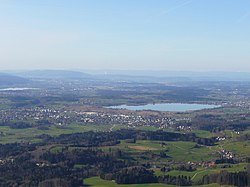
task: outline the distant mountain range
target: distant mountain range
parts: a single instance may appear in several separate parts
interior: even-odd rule
[[[60,70],[35,70],[31,71],[27,71],[15,73],[15,75],[17,75],[26,78],[34,78],[51,79],[60,79],[65,80],[69,79],[73,80],[78,79],[84,79],[93,77],[89,74],[81,72],[74,71]]]
[[[103,80],[115,82],[119,81],[138,82],[144,82],[153,83],[166,82],[170,83],[183,82],[202,81],[206,82],[211,81],[250,81],[250,73],[238,72],[182,72],[160,71],[89,71],[89,73],[85,73],[80,71],[58,70],[33,70],[31,71],[21,71],[19,72],[11,71],[3,73],[0,73],[0,86],[4,85],[25,84],[39,79],[68,80],[78,80],[83,81],[88,80],[103,81]]]
[[[15,85],[26,84],[30,82],[30,80],[22,77],[12,75],[4,73],[0,73],[0,86],[8,86]]]
[[[176,82],[181,81],[213,81],[250,81],[250,72],[221,72],[217,71],[207,72],[202,72],[180,71],[164,71],[136,70],[95,70],[97,71],[94,70],[90,71],[86,71],[88,72],[99,76],[102,75],[108,78],[111,77],[130,78],[135,77],[133,78],[139,77],[137,78],[143,79],[143,77],[146,79],[150,78],[157,81],[160,80],[167,80]]]

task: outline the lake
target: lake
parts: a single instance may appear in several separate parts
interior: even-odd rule
[[[106,107],[106,108],[119,109],[137,110],[147,110],[164,111],[181,112],[192,111],[204,109],[209,109],[221,107],[218,105],[214,105],[198,104],[194,104],[176,103],[162,103],[160,104],[152,104],[133,106],[123,105]]]
[[[19,91],[30,90],[34,90],[38,88],[3,88],[1,89],[0,90],[1,91]]]

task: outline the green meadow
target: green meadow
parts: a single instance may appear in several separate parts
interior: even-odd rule
[[[92,187],[178,187],[174,185],[154,184],[136,184],[120,185],[116,184],[114,181],[111,181],[103,180],[98,177],[94,177],[86,179],[84,181],[85,186]],[[198,187],[221,187],[221,185],[215,184],[211,184],[209,185],[195,186]],[[226,187],[225,185],[224,187]]]
[[[26,142],[30,142],[34,143],[40,141],[40,139],[35,137],[42,134],[47,134],[53,136],[58,136],[62,134],[69,134],[81,132],[94,131],[103,131],[107,131],[113,126],[109,125],[87,125],[71,124],[73,125],[63,126],[52,126],[47,130],[41,130],[35,127],[31,128],[19,129],[13,129],[7,126],[0,126],[0,143],[5,143],[22,142],[22,141]]]

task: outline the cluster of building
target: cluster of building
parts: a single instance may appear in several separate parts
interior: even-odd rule
[[[234,158],[234,154],[232,152],[228,151],[227,151],[223,149],[224,150],[219,151],[219,154],[223,157],[221,158],[232,159]]]
[[[100,112],[82,112],[70,110],[49,108],[41,107],[34,107],[32,108],[18,108],[14,109],[0,110],[0,120],[2,123],[12,121],[37,121],[41,122],[45,120],[51,124],[63,125],[67,125],[73,123],[88,124],[103,125],[103,124],[107,125],[111,125],[115,124],[120,125],[127,125],[128,127],[145,126],[150,126],[160,128],[158,129],[172,128],[174,127],[180,130],[191,130],[185,128],[191,128],[183,125],[181,126],[177,124],[190,122],[191,119],[187,118],[178,118],[162,116],[154,115],[144,115],[144,116],[136,114],[117,114],[105,112],[106,111]]]
[[[112,114],[108,113],[90,112],[76,112],[77,116],[81,118],[81,122],[85,123],[102,124],[114,124],[127,125],[128,127],[145,126],[151,126],[159,128],[159,129],[170,128],[174,127],[181,119],[176,119],[169,117],[165,117],[149,115],[144,116],[132,114]],[[191,120],[185,118],[181,121]]]
[[[18,121],[37,120],[45,120],[43,119],[50,120],[65,120],[69,119],[69,116],[65,115],[68,112],[66,111],[62,111],[54,109],[50,109],[41,107],[34,107],[30,108],[18,108],[14,109],[0,110],[0,120],[3,122],[14,121]]]
[[[14,161],[14,159],[12,158],[9,158],[5,159],[0,159],[0,165],[3,165],[10,162],[11,163],[15,162]]]
[[[217,137],[216,140],[218,141],[222,141],[226,140],[226,137]]]

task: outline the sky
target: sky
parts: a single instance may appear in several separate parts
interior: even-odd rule
[[[250,0],[245,0],[0,0],[0,70],[55,69],[82,70],[100,70],[104,69],[115,70],[155,70],[178,71],[239,71],[250,72]]]

